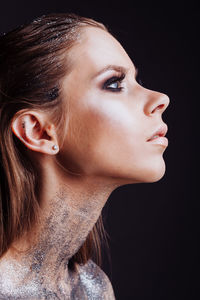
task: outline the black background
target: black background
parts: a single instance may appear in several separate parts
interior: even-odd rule
[[[83,16],[92,18],[107,25],[123,46],[139,70],[138,76],[145,87],[165,93],[170,97],[170,104],[163,115],[163,120],[168,126],[168,133],[169,145],[163,154],[166,164],[166,172],[162,179],[155,183],[145,183],[123,186],[115,190],[109,198],[103,210],[106,228],[110,236],[111,266],[108,265],[108,258],[104,258],[103,269],[111,279],[117,300],[136,299],[200,299],[199,252],[198,240],[199,236],[199,195],[197,188],[199,153],[198,145],[199,133],[199,124],[197,120],[199,99],[199,52],[198,48],[200,11],[190,2],[189,6],[182,4],[176,7],[163,4],[159,7],[140,2],[140,6],[131,1],[103,1],[99,2],[91,1],[49,1],[1,1],[0,12],[0,32],[6,32],[14,27],[43,14],[54,12],[73,12]]]

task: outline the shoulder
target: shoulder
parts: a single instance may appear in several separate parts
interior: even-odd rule
[[[36,300],[34,299],[39,299],[39,292],[38,285],[37,285],[33,282],[28,282],[27,277],[23,276],[23,271],[25,270],[20,269],[20,267],[17,262],[15,264],[12,260],[1,259],[0,262],[0,300],[10,300],[27,299],[25,300],[31,299]]]
[[[94,293],[93,298],[96,299],[107,299],[111,300],[116,298],[115,297],[112,285],[106,273],[92,260],[90,258],[86,264],[79,267],[79,272],[80,280],[82,284],[85,288],[91,295],[91,291]]]

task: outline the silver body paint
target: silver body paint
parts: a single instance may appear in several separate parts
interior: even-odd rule
[[[35,243],[25,252],[14,255],[6,254],[0,260],[0,300],[28,299],[82,299],[97,300],[106,299],[111,300],[115,298],[111,283],[107,275],[91,259],[84,265],[77,265],[77,271],[72,271],[68,266],[68,261],[78,250],[82,245],[98,218],[101,211],[102,206],[95,200],[91,202],[81,201],[75,205],[67,199],[65,191],[60,190],[50,203],[50,207]]]
[[[4,266],[4,272],[1,276],[0,295],[1,300],[27,299],[25,300],[34,299],[61,299],[65,300],[69,299],[76,300],[74,299],[89,300],[114,300],[115,298],[113,289],[109,279],[105,273],[90,259],[85,265],[79,267],[78,272],[74,273],[72,271],[68,271],[69,273],[68,277],[65,282],[60,281],[56,289],[47,288],[43,286],[43,284],[33,280],[31,283],[28,278],[23,280],[23,281],[20,285],[16,284],[13,279],[16,275],[20,279],[21,273],[25,270],[17,270],[11,265]],[[8,272],[12,277],[7,276]]]

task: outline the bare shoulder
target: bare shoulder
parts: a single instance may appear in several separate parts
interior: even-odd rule
[[[104,271],[92,260],[90,258],[86,264],[80,267],[80,271],[79,271],[81,283],[90,294],[93,293],[93,298],[91,299],[107,299],[111,300],[116,298],[115,297],[112,285],[108,277]]]
[[[8,293],[8,288],[7,288],[9,284],[7,281],[8,280],[7,275],[8,275],[6,271],[7,271],[5,267],[6,266],[7,268],[6,264],[5,264],[3,259],[1,259],[0,262],[0,300],[9,299],[8,296],[9,296]]]
[[[6,259],[1,259],[0,262],[0,300],[13,300],[24,299],[28,300],[30,299],[34,300],[39,299],[37,296],[37,289],[36,285],[26,283],[26,281],[21,277],[22,273],[19,269],[18,266],[5,260]],[[31,298],[30,295],[30,291],[31,293]],[[35,297],[33,296],[36,295]]]

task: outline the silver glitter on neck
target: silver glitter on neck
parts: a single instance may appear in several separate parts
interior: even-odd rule
[[[75,254],[84,242],[88,234],[96,222],[101,211],[101,206],[95,201],[95,197],[92,198],[93,201],[81,201],[74,206],[74,202],[68,201],[66,194],[62,189],[52,200],[49,211],[41,228],[38,240],[26,254],[14,257],[5,255],[0,261],[0,300],[33,299],[78,299],[101,300],[105,299],[112,300],[115,298],[112,286],[106,274],[90,259],[85,265],[78,265],[76,272],[69,269],[68,264],[69,259]]]

